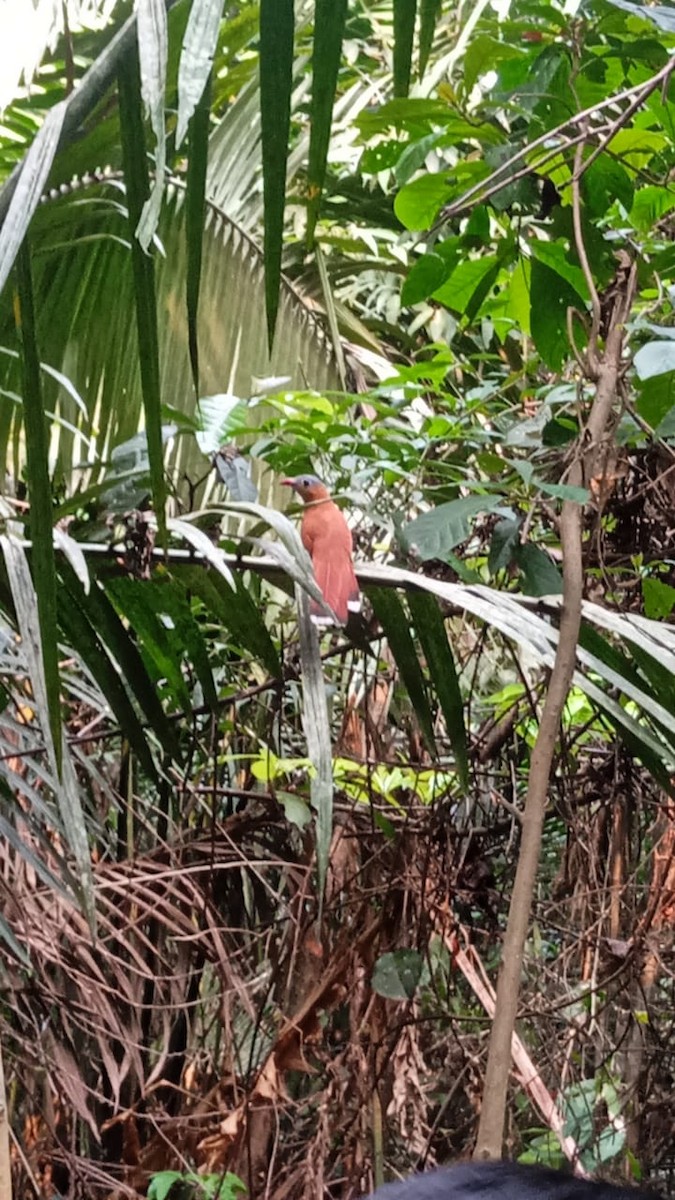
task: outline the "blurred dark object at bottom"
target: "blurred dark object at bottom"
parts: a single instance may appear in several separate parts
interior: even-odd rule
[[[619,1186],[607,1182],[582,1179],[554,1169],[501,1161],[463,1163],[452,1167],[412,1176],[406,1180],[384,1185],[375,1192],[372,1200],[480,1200],[488,1195],[496,1200],[657,1200],[655,1193],[636,1188]]]

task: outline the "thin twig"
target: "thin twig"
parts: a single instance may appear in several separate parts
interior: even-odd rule
[[[588,258],[583,233],[581,215],[580,180],[584,146],[581,142],[575,151],[574,170],[572,181],[572,211],[575,242],[577,252],[591,300],[591,329],[586,353],[587,363],[586,374],[593,381],[597,380],[598,366],[597,351],[601,320],[601,308],[600,301]],[[586,124],[581,128],[586,131]]]

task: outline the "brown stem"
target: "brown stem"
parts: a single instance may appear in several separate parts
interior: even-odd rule
[[[528,789],[522,817],[522,841],[503,946],[502,965],[497,986],[495,1019],[492,1029],[475,1158],[501,1158],[507,1092],[511,1063],[511,1046],[515,1025],[523,957],[539,860],[542,830],[547,800],[549,778],[561,717],[575,666],[577,641],[580,626],[583,577],[581,546],[581,510],[578,504],[566,500],[561,513],[561,539],[563,551],[563,603],[558,646],[535,746],[532,753]],[[578,486],[581,475],[577,462],[574,483]]]
[[[561,719],[575,665],[583,594],[582,513],[580,505],[568,500],[562,506],[560,528],[563,559],[563,602],[558,645],[531,763],[527,794],[522,816],[522,841],[504,940],[496,997],[496,1012],[491,1034],[480,1121],[474,1156],[478,1158],[501,1158],[509,1077],[523,959],[538,868],[550,776]],[[617,287],[603,356],[596,361],[596,392],[585,431],[581,434],[568,479],[573,486],[587,486],[594,477],[601,458],[602,445],[612,428],[614,417],[613,409],[621,376],[624,328],[635,290],[635,267],[620,258],[621,283]],[[578,187],[574,199],[579,205]]]

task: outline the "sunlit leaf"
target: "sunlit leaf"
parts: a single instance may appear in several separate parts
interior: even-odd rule
[[[164,112],[168,43],[166,5],[164,0],[136,0],[139,59],[142,95],[155,137],[155,169],[149,195],[145,201],[136,228],[136,236],[144,251],[148,250],[157,228],[165,180],[166,154]]]
[[[176,133],[176,149],[180,148],[190,123],[203,95],[210,74],[217,45],[224,0],[196,0],[191,7],[183,42],[178,75],[178,113]]]
[[[38,204],[48,176],[60,138],[66,110],[66,103],[62,102],[51,108],[29,149],[21,168],[19,177],[0,234],[0,293],[4,287],[21,245],[27,233],[31,218]]]

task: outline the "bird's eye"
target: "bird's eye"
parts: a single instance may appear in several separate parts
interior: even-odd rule
[[[306,477],[301,480],[302,487],[308,487],[312,484],[309,478]]]

